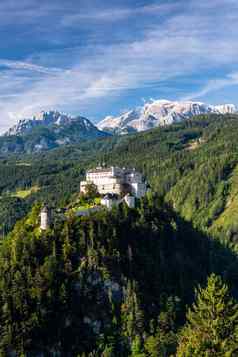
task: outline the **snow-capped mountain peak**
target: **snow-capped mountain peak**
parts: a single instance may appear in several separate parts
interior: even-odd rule
[[[140,114],[140,109],[134,109],[136,110],[131,110],[123,114],[118,117],[108,116],[97,125],[97,127],[101,130],[109,129],[110,130],[116,129],[119,127],[124,127],[128,126],[128,124],[134,120],[136,120]],[[103,128],[105,129],[100,129]]]
[[[67,114],[51,110],[53,111],[43,111],[39,113],[34,115],[31,119],[24,119],[20,120],[17,124],[10,128],[5,134],[5,136],[20,135],[28,134],[34,129],[38,127],[54,127],[52,126],[60,127],[64,127],[71,124],[76,122],[81,124],[82,128],[85,130],[89,130],[95,127],[89,120],[81,116],[73,117]]]
[[[222,105],[217,105],[213,107],[220,113],[223,114],[231,113],[230,114],[238,112],[237,111],[237,109],[235,105],[233,104],[224,104]]]
[[[56,148],[63,145],[76,144],[80,143],[83,140],[93,140],[97,138],[108,137],[110,134],[100,131],[91,121],[84,117],[78,116],[74,117],[57,111],[50,111],[46,112],[41,112],[28,119],[23,119],[5,133],[1,139],[2,146],[0,150],[5,153],[12,152],[16,153],[23,152],[33,153]],[[12,140],[7,139],[10,135]],[[12,136],[19,136],[17,139]]]
[[[133,131],[144,131],[156,127],[170,124],[190,118],[196,115],[211,113],[221,114],[232,113],[236,113],[237,109],[235,105],[231,104],[218,105],[216,106],[206,104],[201,102],[185,101],[171,101],[163,99],[161,100],[151,100],[147,103],[145,103],[143,107],[132,110],[117,117],[109,116],[97,124],[98,128],[102,130],[111,131],[119,133],[123,133]]]

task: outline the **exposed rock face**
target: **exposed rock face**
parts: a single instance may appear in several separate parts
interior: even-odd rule
[[[55,111],[48,112],[42,112],[38,115],[30,119],[25,119],[21,120],[14,126],[7,131],[0,139],[0,152],[5,154],[10,153],[15,153],[28,152],[26,153],[38,152],[55,148],[64,145],[73,144],[77,144],[82,140],[108,136],[109,134],[101,131],[86,118],[80,116],[74,117]]]
[[[17,124],[8,130],[4,135],[7,136],[14,136],[18,135],[19,136],[27,134],[32,132],[34,128],[43,127],[52,128],[54,125],[55,132],[57,132],[57,126],[59,131],[62,128],[73,124],[77,124],[81,126],[82,130],[89,132],[92,130],[95,130],[95,126],[86,118],[80,116],[74,117],[61,113],[57,111],[50,111],[48,112],[41,112],[37,115],[32,118],[28,119],[24,119],[20,120]]]
[[[104,130],[109,131],[119,130],[123,131],[124,128],[127,128],[126,133],[131,127],[131,131],[135,131],[137,130],[130,125],[134,121],[138,120],[138,119],[140,115],[140,110],[132,110],[118,117],[114,117],[110,116],[107,117],[98,124],[97,126],[100,130]],[[104,128],[105,129],[100,129],[100,128]]]
[[[215,106],[209,105],[199,102],[185,101],[187,102],[180,102],[164,100],[156,100],[145,104],[142,108],[135,109],[117,117],[107,117],[96,125],[101,130],[103,130],[122,134],[135,131],[135,132],[144,131],[155,127],[172,124],[172,123],[181,121],[192,117],[196,115],[212,113],[220,114],[233,113],[237,113],[237,108],[232,104],[228,104]]]

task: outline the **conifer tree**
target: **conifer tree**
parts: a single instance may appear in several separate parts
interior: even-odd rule
[[[187,323],[181,333],[179,345],[177,352],[177,357],[201,357],[214,356],[219,357],[223,356],[230,357],[238,355],[238,306],[232,298],[230,297],[227,285],[223,283],[222,279],[214,274],[212,274],[208,279],[207,287],[203,290],[200,286],[196,291],[196,301],[188,312],[187,315]]]
[[[140,337],[137,335],[132,342],[132,344],[131,348],[132,352],[130,357],[146,357],[145,353],[143,351],[143,345]]]
[[[121,313],[122,320],[122,324],[124,335],[129,339],[130,345],[137,336],[141,336],[144,329],[144,319],[143,312],[140,307],[136,291],[137,287],[135,281],[128,281],[128,283],[125,292],[125,300],[122,306],[122,315]]]

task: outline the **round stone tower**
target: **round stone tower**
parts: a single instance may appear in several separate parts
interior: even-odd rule
[[[44,205],[40,213],[40,229],[42,230],[46,230],[50,227],[51,223],[51,213],[49,207],[46,205]]]
[[[135,208],[135,197],[129,194],[127,194],[124,198],[124,200],[130,209],[131,208]]]

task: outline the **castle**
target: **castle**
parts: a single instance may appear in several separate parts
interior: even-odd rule
[[[106,168],[104,167],[97,167],[96,169],[87,171],[86,174],[86,181],[82,181],[80,185],[80,192],[85,193],[88,184],[94,184],[97,188],[99,194],[104,195],[109,193],[111,194],[115,194],[120,196],[124,196],[129,193],[130,194],[137,198],[140,198],[144,196],[147,190],[147,185],[143,178],[142,174],[138,172],[134,169],[130,169],[115,167]]]
[[[90,183],[95,185],[99,194],[102,195],[101,202],[101,206],[95,206],[81,210],[76,213],[76,216],[82,216],[87,215],[100,209],[104,206],[110,210],[112,207],[117,206],[124,201],[129,208],[134,208],[136,204],[136,198],[141,198],[146,194],[148,187],[147,183],[144,180],[142,174],[133,169],[128,169],[116,167],[104,168],[106,167],[97,167],[96,169],[87,171],[86,176],[86,181],[82,181],[80,185],[80,193],[87,193],[87,187]],[[40,227],[41,231],[45,231],[50,228],[53,218],[51,209],[46,205],[44,205],[41,210],[40,215]]]

